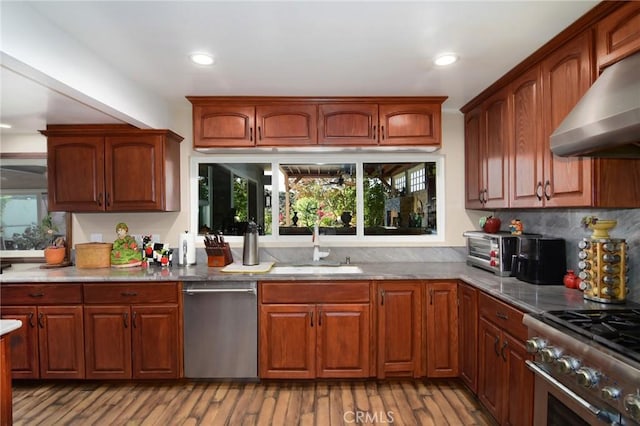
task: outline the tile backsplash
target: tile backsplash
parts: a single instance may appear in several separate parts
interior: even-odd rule
[[[611,219],[617,221],[617,226],[610,232],[611,238],[623,238],[627,241],[630,270],[629,275],[629,292],[627,299],[640,303],[640,243],[640,209],[625,209],[613,210],[591,209],[533,209],[531,210],[517,210],[499,211],[494,214],[502,220],[502,230],[508,229],[508,225],[512,219],[520,219],[524,225],[524,231],[528,233],[538,233],[546,236],[564,238],[566,242],[567,268],[578,271],[578,242],[591,234],[590,230],[584,228],[581,224],[581,219],[585,216],[595,216],[601,219]]]

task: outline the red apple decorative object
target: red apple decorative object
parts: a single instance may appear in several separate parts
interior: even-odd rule
[[[496,233],[500,230],[501,222],[499,218],[491,216],[487,216],[489,217],[484,217],[480,219],[480,224],[485,233]]]

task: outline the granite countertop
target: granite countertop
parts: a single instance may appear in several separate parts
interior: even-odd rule
[[[190,266],[175,266],[164,268],[154,266],[144,269],[139,267],[126,268],[80,269],[73,267],[53,269],[40,269],[38,265],[30,265],[5,271],[0,277],[0,284],[19,283],[76,283],[187,281],[285,281],[326,280],[371,280],[460,279],[486,292],[527,312],[539,312],[553,310],[578,309],[613,309],[621,306],[584,301],[581,291],[567,288],[563,285],[541,286],[526,283],[510,277],[500,277],[486,271],[469,266],[462,262],[399,262],[384,264],[357,263],[364,273],[352,274],[329,274],[325,275],[252,273],[224,273],[221,269],[199,264]]]
[[[22,326],[22,322],[20,320],[10,319],[1,319],[0,322],[0,336],[2,336],[20,328]]]

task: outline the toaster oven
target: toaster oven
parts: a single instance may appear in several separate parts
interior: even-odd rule
[[[467,240],[467,264],[487,270],[501,276],[507,276],[511,274],[512,258],[518,254],[518,236],[513,235],[508,232],[488,233],[480,231],[467,231],[462,234]],[[534,234],[527,234],[528,237]]]

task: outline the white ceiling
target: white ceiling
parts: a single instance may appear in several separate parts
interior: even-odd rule
[[[493,1],[456,2],[416,1],[333,2],[313,1],[249,2],[185,1],[86,1],[74,2],[47,1],[29,3],[37,12],[100,57],[121,75],[173,105],[184,105],[186,95],[372,96],[449,96],[443,108],[456,110],[595,5],[596,1]],[[48,124],[118,122],[116,118],[77,101],[77,97],[48,89],[46,83],[31,80],[0,66],[2,82],[0,121],[14,124],[13,132],[33,132]],[[434,56],[443,51],[454,51],[461,57],[459,62],[447,68],[437,68],[431,62]],[[215,55],[216,63],[209,67],[195,66],[188,62],[188,54],[195,51],[207,52]]]

